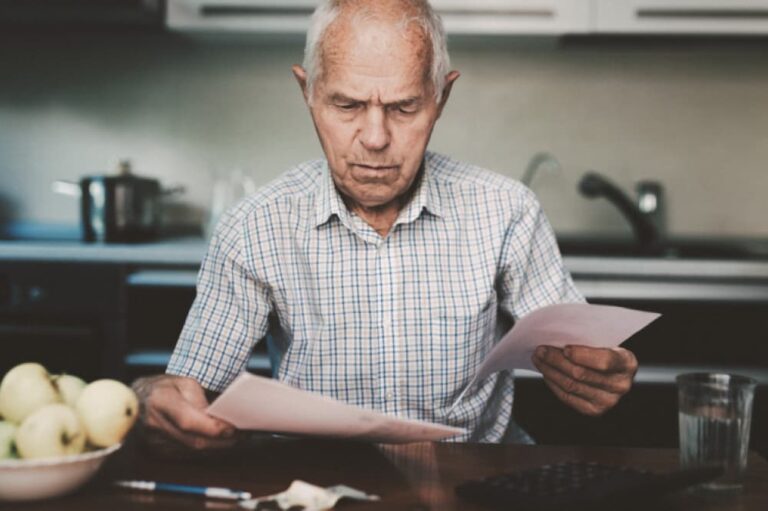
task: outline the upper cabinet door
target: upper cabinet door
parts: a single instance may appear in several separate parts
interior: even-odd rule
[[[449,34],[496,34],[519,35],[535,34],[542,35],[560,35],[574,33],[587,33],[590,28],[590,0],[432,0],[431,4],[441,16]]]
[[[308,28],[310,16],[319,2],[316,0],[167,0],[167,13],[166,24],[171,30],[225,32],[302,33]]]
[[[726,35],[753,34],[768,34],[768,0],[595,0],[595,28],[597,32],[608,33],[656,33],[679,34],[722,34]]]
[[[532,34],[555,35],[570,33],[584,33],[589,31],[591,0],[432,0],[432,5],[442,16],[449,34],[497,34],[516,35]],[[311,13],[317,4],[318,0],[167,0],[167,26],[175,30],[227,31],[246,32],[284,32],[301,33],[306,31]]]

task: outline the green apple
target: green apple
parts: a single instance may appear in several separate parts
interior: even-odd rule
[[[136,421],[139,409],[138,399],[134,392],[127,386],[119,381],[108,379],[101,379],[87,385],[78,398],[75,408],[86,431],[89,442],[95,446],[106,447],[119,443],[124,437]]]
[[[16,447],[19,454],[22,458],[44,458],[78,454],[84,451],[86,439],[85,432],[75,411],[69,406],[59,403],[45,405],[27,417],[19,427],[16,434]]]
[[[84,380],[76,376],[68,374],[61,374],[53,377],[52,380],[64,403],[72,407],[74,407],[80,394],[87,384]]]
[[[42,365],[35,363],[24,363],[14,367],[4,376],[0,386],[0,414],[8,421],[19,424],[28,416],[41,407],[49,404],[62,402],[59,394],[55,387],[47,370]]]
[[[14,453],[14,446],[16,427],[14,424],[6,421],[0,421],[0,460],[13,457]]]

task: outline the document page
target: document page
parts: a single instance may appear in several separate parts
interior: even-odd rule
[[[563,347],[570,345],[577,345],[606,348],[616,347],[658,318],[661,314],[612,306],[577,303],[551,305],[540,308],[521,318],[495,346],[480,365],[474,378],[452,405],[452,409],[476,383],[501,370],[524,369],[537,371],[531,360],[534,350],[540,345]]]
[[[210,415],[226,421],[240,429],[267,431],[271,432],[354,439],[385,443],[402,443],[439,440],[464,433],[465,429],[433,424],[422,421],[403,419],[344,403],[322,395],[301,390],[269,378],[243,373],[210,405],[207,411]]]

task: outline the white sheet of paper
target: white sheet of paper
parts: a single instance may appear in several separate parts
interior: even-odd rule
[[[464,429],[434,424],[422,421],[402,419],[344,403],[328,397],[298,389],[272,379],[261,377],[244,372],[208,407],[207,412],[211,415],[226,421],[240,429],[256,430],[282,433],[345,438],[386,443],[401,443],[438,440],[464,433]]]
[[[457,404],[474,384],[501,370],[526,369],[538,372],[530,358],[538,345],[561,347],[568,345],[578,345],[607,348],[616,347],[640,330],[658,318],[661,314],[613,306],[570,303],[546,306],[536,310],[520,319],[495,346],[483,361],[474,378],[454,402],[451,409]]]

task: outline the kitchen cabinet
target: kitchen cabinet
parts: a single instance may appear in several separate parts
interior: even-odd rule
[[[478,0],[471,2],[463,0],[432,0],[432,4],[442,17],[449,35],[537,35],[545,36],[619,34],[696,34],[731,35],[768,34],[768,2],[763,0]],[[167,25],[170,30],[185,31],[277,33],[305,34],[311,13],[317,4],[317,0],[167,0]]]
[[[768,1],[763,0],[594,0],[594,31],[598,33],[633,34],[710,34],[731,35],[768,34]]]
[[[10,261],[2,260],[0,264],[0,375],[20,362],[35,361],[42,363],[52,372],[68,372],[89,380],[118,373],[122,365],[123,323],[120,311],[122,306],[121,284],[124,279],[119,266],[70,262],[58,263],[20,260]]]
[[[69,0],[65,1],[57,0],[0,0],[0,24],[3,28],[60,27],[108,26],[113,27],[162,27],[164,8],[163,0]]]
[[[568,33],[585,33],[589,30],[591,0],[479,0],[472,2],[460,0],[433,0],[432,5],[442,15],[448,34],[525,34],[558,35]],[[176,30],[233,31],[303,33],[307,28],[310,16],[317,2],[312,0],[168,0],[168,28]]]
[[[169,29],[183,31],[249,32],[282,33],[305,33],[308,26],[310,17],[318,2],[314,0],[167,0],[167,11],[166,24]]]
[[[590,26],[590,0],[479,0],[471,3],[459,0],[432,0],[432,4],[442,17],[448,34],[465,34],[554,35],[588,33]]]

